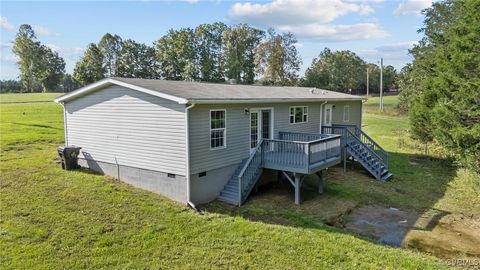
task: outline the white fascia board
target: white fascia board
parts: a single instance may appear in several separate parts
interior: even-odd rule
[[[202,104],[234,104],[255,103],[281,103],[304,102],[320,102],[329,101],[327,102],[336,101],[361,101],[363,98],[347,98],[325,99],[295,99],[290,99],[224,99],[220,100],[220,99],[214,100],[216,99],[191,99],[189,103]]]
[[[187,104],[189,100],[182,98],[178,97],[156,91],[134,85],[116,80],[109,78],[107,78],[81,88],[77,90],[59,97],[54,100],[57,103],[65,102],[88,93],[99,89],[105,86],[110,85],[116,85],[124,87],[142,92],[148,94],[169,100],[174,101],[180,104]]]

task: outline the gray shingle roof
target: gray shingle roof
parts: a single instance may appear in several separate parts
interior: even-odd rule
[[[186,99],[190,101],[216,101],[255,100],[259,101],[264,100],[279,100],[277,101],[286,100],[292,101],[299,100],[309,100],[313,101],[318,100],[359,100],[363,97],[325,90],[306,87],[291,87],[269,86],[226,84],[180,81],[122,78],[115,77],[110,79],[112,79],[162,93]]]

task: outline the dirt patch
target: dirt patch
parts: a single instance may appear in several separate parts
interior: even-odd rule
[[[411,248],[426,252],[441,258],[480,258],[480,221],[466,216],[454,214],[436,209],[431,209],[422,213],[414,210],[403,210],[372,205],[359,208],[353,211],[348,217],[345,226],[345,230],[365,236],[372,239],[377,242],[393,246]]]
[[[480,221],[463,215],[455,214],[442,214],[442,212],[437,210],[430,210],[422,214],[416,222],[414,226],[407,234],[404,240],[403,245],[409,248],[413,248],[421,251],[430,253],[438,257],[445,258],[458,258],[469,257],[480,258]]]

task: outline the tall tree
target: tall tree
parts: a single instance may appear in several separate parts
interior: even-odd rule
[[[39,68],[36,69],[35,76],[41,85],[44,92],[57,90],[65,72],[65,63],[63,59],[58,54],[50,48],[46,46],[42,45],[40,48],[41,59],[39,61]]]
[[[197,66],[197,56],[195,42],[195,35],[193,30],[189,28],[183,28],[179,30],[169,30],[168,34],[160,38],[156,43],[156,54],[160,64],[161,74],[163,78],[173,80],[193,80],[198,77]]]
[[[19,59],[17,63],[19,67],[21,80],[24,86],[28,92],[32,92],[34,88],[35,80],[35,73],[39,71],[37,69],[41,68],[39,64],[41,57],[42,52],[40,42],[37,41],[34,31],[30,25],[26,24],[22,24],[19,29],[19,31],[16,35],[12,49],[13,53],[17,55]]]
[[[61,90],[64,92],[70,92],[80,87],[78,83],[74,81],[72,76],[70,74],[66,73],[63,77],[61,81]]]
[[[251,27],[245,24],[240,24],[235,27],[227,29],[224,33],[223,38],[223,42],[225,45],[225,53],[226,75],[229,79],[233,79],[240,83],[250,84],[254,82],[255,76],[255,50],[263,36],[265,32]]]
[[[320,53],[319,57],[314,59],[310,67],[306,71],[304,85],[307,86],[311,86],[338,91],[347,92],[349,89],[354,90],[364,89],[366,82],[366,62],[351,51],[339,51],[333,52],[326,48]]]
[[[295,46],[297,40],[292,33],[277,34],[271,27],[267,32],[267,38],[260,43],[257,47],[255,61],[257,73],[263,75],[262,81],[267,84],[294,85],[298,78],[298,72],[300,68],[301,60],[300,56]]]
[[[103,67],[105,71],[105,77],[110,77],[117,76],[116,72],[117,70],[117,63],[122,46],[123,43],[121,37],[117,35],[112,35],[108,33],[103,36],[98,45],[98,47],[103,56]]]
[[[122,48],[119,54],[117,65],[117,76],[124,77],[138,78],[151,79],[156,79],[160,77],[158,73],[158,64],[155,53],[155,49],[144,44],[136,42],[130,39],[123,42]]]
[[[224,53],[224,45],[222,41],[223,34],[228,27],[223,23],[217,22],[212,24],[204,24],[200,25],[195,28],[195,37],[198,56],[199,73],[201,81],[216,82],[221,82],[225,80],[224,68],[225,64]]]
[[[414,137],[426,142],[434,140],[440,143],[448,151],[461,163],[480,173],[480,42],[480,1],[461,1],[447,0],[434,3],[425,13],[424,29],[419,30],[424,36],[417,46],[410,51],[414,58],[411,68],[406,74],[408,83],[403,86],[402,91],[408,93],[405,100],[409,103],[408,107],[412,133]]]
[[[105,77],[104,76],[105,70],[103,66],[103,56],[101,52],[98,48],[96,44],[90,43],[84,55],[81,60],[77,62],[73,72],[73,76],[74,80],[82,86],[99,80]]]

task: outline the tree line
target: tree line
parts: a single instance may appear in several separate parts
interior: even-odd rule
[[[219,22],[210,24],[202,24],[194,28],[172,29],[150,46],[131,39],[124,40],[118,35],[107,33],[96,43],[89,44],[80,60],[76,64],[72,75],[65,74],[65,62],[57,53],[37,40],[31,25],[22,25],[14,40],[13,52],[19,57],[20,83],[13,81],[1,81],[0,86],[3,91],[53,91],[57,90],[65,92],[108,77],[122,77],[213,82],[221,83],[232,80],[240,84],[282,85],[287,86],[296,85],[314,87],[346,92],[350,89],[355,93],[366,93],[366,74],[368,66],[370,77],[370,92],[378,92],[379,78],[379,66],[368,63],[351,51],[340,51],[332,52],[328,48],[324,49],[307,70],[304,78],[299,79],[299,72],[302,61],[296,46],[298,41],[292,33],[277,33],[273,28],[265,31],[243,24],[231,26]],[[384,71],[384,89],[395,87],[397,74],[393,67],[387,66]]]
[[[278,34],[271,28],[267,32],[242,24],[230,27],[223,23],[201,24],[194,29],[188,28],[182,28],[178,30],[171,29],[151,46],[130,39],[124,40],[118,35],[112,35],[108,33],[102,37],[98,44],[92,43],[88,46],[84,56],[76,65],[73,75],[74,80],[83,85],[111,76],[153,79],[181,80],[214,82],[224,82],[228,80],[234,80],[238,83],[245,84],[254,84],[258,75],[261,83],[265,84],[288,85],[295,85],[298,79],[298,72],[300,68],[301,58],[295,46],[297,41],[294,35],[290,33]]]
[[[431,8],[424,11],[425,17],[424,26],[419,32],[423,34],[423,38],[411,51],[414,60],[402,70],[402,74],[399,84],[402,89],[401,96],[401,107],[408,112],[411,124],[411,129],[413,137],[426,143],[435,143],[439,144],[462,165],[470,168],[474,171],[480,172],[480,26],[480,1],[463,1],[448,0],[434,3]]]
[[[325,48],[317,58],[313,59],[311,66],[305,71],[305,76],[301,81],[301,85],[343,92],[350,91],[357,94],[365,94],[367,87],[367,71],[368,73],[368,85],[370,93],[380,93],[380,67],[372,63],[368,63],[353,52],[346,50],[332,52],[329,48]],[[383,67],[383,90],[386,90],[397,87],[398,74],[393,66],[389,65]]]
[[[64,91],[69,91],[77,87],[71,77],[65,73],[65,62],[59,54],[47,46],[38,41],[33,29],[30,25],[24,24],[21,25],[13,43],[12,51],[18,58],[17,62],[19,69],[21,78],[20,82],[15,80],[6,80],[0,82],[0,88],[1,92],[21,92],[58,91],[59,88]]]

